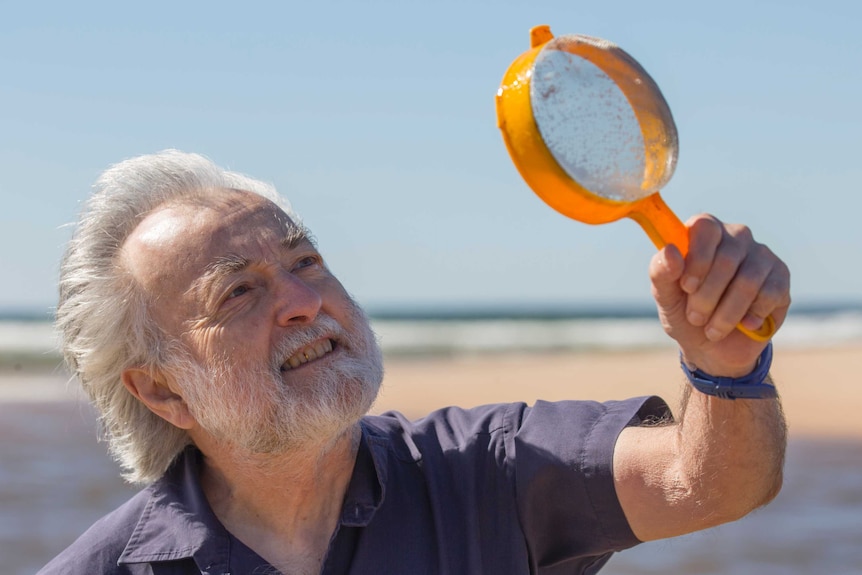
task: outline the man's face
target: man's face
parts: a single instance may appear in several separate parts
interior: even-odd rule
[[[302,443],[327,441],[346,430],[371,407],[382,378],[382,359],[366,317],[323,263],[322,258],[302,230],[272,203],[251,193],[225,190],[214,198],[197,203],[164,206],[148,216],[129,237],[123,249],[123,263],[149,296],[153,318],[169,337],[178,339],[189,353],[175,357],[168,370],[196,421],[215,439],[257,453],[284,451]]]

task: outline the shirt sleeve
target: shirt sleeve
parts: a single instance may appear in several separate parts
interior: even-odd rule
[[[594,561],[604,563],[611,552],[621,550],[639,543],[629,526],[617,497],[613,479],[613,453],[617,437],[626,426],[669,416],[669,409],[661,399],[653,396],[604,403],[576,401],[550,403],[539,401],[532,407],[524,407],[514,439],[515,486],[518,512],[533,564],[536,569],[561,568],[560,572],[569,572],[570,567]]]

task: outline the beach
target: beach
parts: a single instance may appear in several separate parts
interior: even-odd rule
[[[434,409],[451,405],[467,407],[488,403],[544,400],[587,399],[600,401],[646,395],[659,395],[675,408],[685,384],[675,347],[628,351],[613,350],[562,352],[452,354],[447,356],[415,357],[387,356],[384,385],[372,412],[397,410],[412,418],[418,418]],[[791,346],[775,349],[772,374],[778,388],[792,437],[862,439],[862,343],[847,343],[823,348]],[[61,370],[23,364],[0,372],[0,402],[18,402],[82,400],[82,394]]]
[[[862,441],[859,413],[862,403],[862,342],[826,347],[776,347],[772,374],[779,387],[791,433],[784,489],[775,502],[739,522],[673,540],[645,544],[615,556],[602,573],[621,575],[657,573],[862,573]],[[4,574],[31,574],[102,515],[117,506],[135,491],[119,479],[117,466],[107,457],[105,445],[96,441],[95,416],[61,370],[20,363],[0,370],[0,555],[5,560]],[[384,388],[373,412],[396,409],[413,418],[445,405],[469,406],[492,402],[574,399],[608,400],[643,395],[660,395],[674,406],[684,384],[676,352],[671,346],[658,349],[561,352],[460,354],[426,357],[388,356]]]
[[[676,349],[670,348],[641,351],[606,351],[567,353],[495,354],[423,359],[396,358],[388,361],[384,389],[373,410],[379,412],[394,409],[417,418],[432,409],[449,405],[471,406],[494,402],[576,399],[610,400],[645,395],[660,395],[673,407],[679,400],[685,379],[680,370]],[[862,344],[846,344],[832,347],[775,349],[772,375],[779,389],[792,437],[862,439]]]

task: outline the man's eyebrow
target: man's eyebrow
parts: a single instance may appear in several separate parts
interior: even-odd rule
[[[208,293],[218,282],[231,275],[242,271],[248,268],[252,262],[248,259],[238,255],[232,254],[218,257],[205,268],[204,273],[191,285],[191,291]],[[280,241],[280,245],[286,249],[295,249],[305,242],[315,245],[313,240],[304,226],[292,225],[287,227],[287,231]]]
[[[236,255],[221,256],[217,258],[206,267],[203,274],[192,284],[192,291],[207,293],[220,281],[232,274],[240,272],[247,268],[251,262],[246,258]]]
[[[307,230],[304,226],[293,223],[292,225],[288,225],[286,233],[280,242],[281,246],[290,249],[294,249],[304,242],[308,242],[314,245],[314,242]]]

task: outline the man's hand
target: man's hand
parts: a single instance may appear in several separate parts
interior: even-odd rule
[[[702,215],[688,220],[690,239],[689,253],[684,259],[675,246],[667,246],[653,257],[650,266],[653,293],[665,331],[678,342],[686,364],[716,376],[738,377],[751,372],[765,344],[751,339],[734,327],[740,323],[750,329],[759,329],[765,317],[772,315],[777,328],[783,323],[790,303],[788,268],[765,245],[755,242],[749,229],[745,226],[724,224],[712,216]]]

